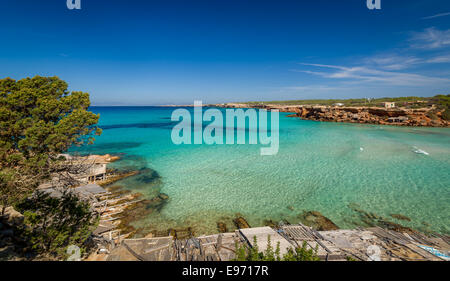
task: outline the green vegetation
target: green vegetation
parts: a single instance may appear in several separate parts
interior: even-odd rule
[[[259,252],[256,236],[254,238],[253,247],[244,247],[246,246],[236,244],[236,256],[235,261],[318,261],[320,260],[317,255],[318,248],[312,249],[308,249],[306,241],[304,241],[302,247],[298,247],[293,250],[292,248],[288,249],[287,253],[281,257],[280,252],[280,244],[278,241],[275,251],[271,245],[270,234],[268,237],[268,242],[266,250],[263,252]]]
[[[56,77],[43,77],[37,76],[33,78],[27,78],[16,81],[10,78],[0,79],[0,207],[0,220],[3,215],[7,206],[13,206],[25,215],[25,225],[19,226],[14,230],[18,235],[17,240],[24,244],[26,249],[32,249],[34,253],[55,256],[61,256],[68,244],[82,245],[85,241],[89,234],[89,228],[94,220],[87,205],[74,196],[66,194],[60,199],[51,198],[47,196],[36,194],[30,197],[38,185],[50,177],[50,175],[61,171],[61,160],[57,155],[65,152],[73,145],[81,145],[94,142],[94,135],[101,135],[101,131],[96,125],[100,116],[87,110],[90,104],[89,94],[81,92],[69,92],[67,83]]]
[[[90,104],[88,93],[78,92],[69,92],[67,83],[56,77],[43,77],[37,76],[33,78],[26,78],[18,81],[8,78],[0,80],[0,203],[4,208],[17,202],[28,196],[39,183],[49,175],[54,164],[58,161],[57,154],[67,151],[70,146],[90,143],[94,140],[93,136],[101,133],[100,129],[94,125],[98,122],[99,116],[87,110]],[[0,210],[2,214],[4,210]]]
[[[442,118],[447,121],[450,121],[450,95],[438,95],[432,98],[432,102],[436,104],[437,108],[439,111],[443,111],[442,114]]]
[[[336,103],[341,103],[347,106],[382,106],[382,102],[396,102],[399,106],[412,107],[419,107],[428,106],[432,102],[434,98],[426,97],[420,97],[410,96],[412,97],[378,98],[369,100],[364,98],[354,99],[327,99],[305,100],[272,101],[254,102],[249,102],[249,104],[255,105],[259,104],[263,105],[267,104],[290,105],[326,105],[330,106]]]
[[[53,198],[42,192],[37,192],[31,197],[24,200],[16,206],[17,210],[24,214],[25,220],[24,225],[18,229],[18,236],[25,241],[25,249],[30,251],[34,254],[43,254],[47,256],[63,258],[67,257],[66,248],[71,245],[79,246],[82,255],[86,247],[86,242],[97,219],[90,211],[88,203],[80,201],[79,198],[71,193],[66,193],[60,198]]]

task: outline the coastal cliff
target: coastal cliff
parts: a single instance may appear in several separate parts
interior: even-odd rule
[[[367,107],[338,107],[316,106],[303,106],[296,109],[295,115],[303,119],[311,120],[337,122],[362,123],[388,125],[420,126],[437,127],[448,127],[450,123],[441,118],[441,112],[433,113],[431,109],[426,108],[418,109],[405,109],[399,108],[391,109]]]
[[[450,122],[442,119],[442,112],[433,107],[412,109],[406,108],[393,108],[371,107],[344,107],[334,106],[312,105],[270,105],[226,104],[215,106],[230,108],[261,108],[269,110],[277,109],[281,112],[289,112],[294,113],[288,117],[298,117],[302,119],[309,120],[332,122],[362,123],[371,124],[390,125],[413,126],[440,127],[450,127]]]

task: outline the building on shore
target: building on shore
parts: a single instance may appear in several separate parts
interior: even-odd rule
[[[383,104],[385,108],[395,108],[395,102],[384,102]]]
[[[55,172],[51,176],[50,180],[40,185],[39,189],[66,187],[72,187],[91,183],[95,183],[98,181],[102,181],[107,179],[107,164],[111,162],[111,158],[109,155],[103,156],[98,155],[82,156],[73,156],[66,154],[58,155],[64,159],[59,165]]]

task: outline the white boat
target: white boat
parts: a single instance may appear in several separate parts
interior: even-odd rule
[[[420,154],[429,155],[429,153],[423,150],[416,147],[414,147],[413,152],[418,153],[416,154]]]

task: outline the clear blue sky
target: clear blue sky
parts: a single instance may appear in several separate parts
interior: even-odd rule
[[[448,94],[450,90],[450,0],[381,0],[382,10],[368,10],[365,0],[326,1],[320,0],[301,1],[227,0],[138,1],[134,0],[81,0],[82,10],[67,10],[66,0],[2,0],[0,12],[1,41],[0,48],[0,77],[21,78],[34,75],[57,76],[69,83],[70,89],[90,92],[93,105],[150,105],[191,103],[198,98],[206,103],[235,101],[322,98],[337,98]]]

